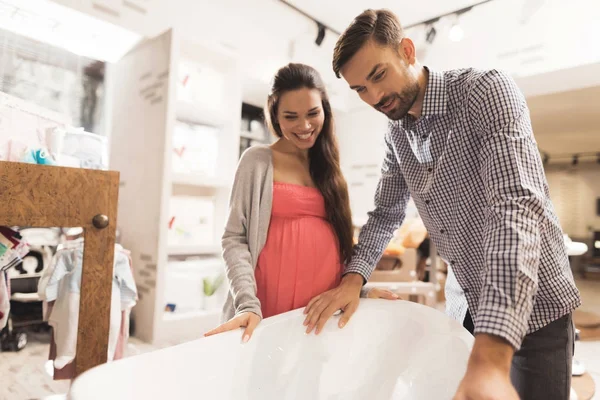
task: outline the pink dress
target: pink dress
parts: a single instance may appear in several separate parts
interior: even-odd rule
[[[318,189],[292,184],[274,182],[273,191],[272,216],[265,245],[259,257],[255,274],[257,285],[257,295],[261,303],[263,318],[268,317],[306,306],[313,297],[337,286],[341,278],[342,270],[337,237],[333,228],[326,218],[324,198]]]

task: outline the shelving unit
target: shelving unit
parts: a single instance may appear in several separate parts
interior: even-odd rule
[[[251,104],[243,103],[241,116],[242,118],[242,124],[239,136],[240,136],[239,154],[241,155],[247,148],[257,144],[268,144],[273,143],[275,139],[268,130],[264,121],[264,113],[262,109]]]
[[[173,174],[172,177],[172,181],[174,185],[187,186],[209,189],[230,189],[232,183],[228,180],[220,180],[219,178],[211,177],[206,177],[189,175],[181,174]]]
[[[217,245],[210,245],[204,246],[201,245],[197,246],[172,246],[168,247],[168,252],[169,256],[185,256],[204,255],[204,256],[217,254],[221,252],[221,247]]]
[[[175,31],[171,30],[158,37],[143,42],[109,70],[114,92],[113,123],[111,150],[111,168],[119,170],[122,176],[119,207],[119,228],[122,233],[122,242],[132,253],[140,299],[133,316],[136,328],[134,335],[149,343],[176,343],[201,337],[203,333],[217,325],[220,317],[221,298],[205,310],[196,298],[201,299],[203,275],[213,277],[223,272],[220,243],[226,218],[231,185],[238,161],[242,96],[241,74],[237,58],[225,50],[206,43],[182,42]],[[184,296],[183,300],[194,305],[193,309],[173,307],[175,311],[166,311],[172,293]],[[185,288],[172,292],[175,282],[181,282]],[[216,294],[224,298],[227,288],[222,286]],[[180,263],[188,258],[191,266],[183,268]],[[198,260],[208,263],[208,267]]]

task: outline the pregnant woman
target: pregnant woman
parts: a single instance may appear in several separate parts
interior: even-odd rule
[[[321,77],[314,68],[301,64],[289,64],[277,71],[268,100],[265,113],[270,131],[279,138],[272,146],[254,146],[243,154],[239,163],[230,200],[230,212],[222,242],[223,250],[230,290],[224,307],[223,318],[224,324],[206,334],[207,336],[244,327],[243,341],[247,342],[261,319],[306,306],[312,298],[338,286],[344,266],[351,258],[353,247],[353,230],[347,185],[340,168],[339,155],[330,103]],[[362,295],[376,298],[397,299],[396,295],[386,290],[372,289]]]

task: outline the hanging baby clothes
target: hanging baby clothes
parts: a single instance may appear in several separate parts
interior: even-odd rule
[[[18,265],[29,251],[29,245],[23,239],[19,232],[5,226],[0,226],[0,330],[4,329],[8,321],[10,310],[10,280],[6,271]]]
[[[10,310],[10,291],[8,283],[7,274],[4,272],[0,271],[0,331],[5,327],[7,323]]]
[[[58,250],[52,264],[40,281],[38,289],[39,296],[47,303],[46,317],[53,330],[50,354],[49,358],[54,360],[54,379],[71,379],[73,375],[73,361],[76,354],[77,336],[84,243],[82,238],[69,242]],[[137,302],[137,291],[134,280],[128,252],[119,245],[115,245],[115,249],[111,303],[108,351],[107,357],[109,361],[121,357],[123,353],[122,349],[117,350],[118,345],[124,346],[126,344],[121,338],[122,324],[128,321],[128,316],[131,309]],[[125,319],[123,312],[127,314]]]

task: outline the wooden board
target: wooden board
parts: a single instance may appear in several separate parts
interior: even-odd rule
[[[7,162],[0,162],[0,225],[13,226],[46,227],[82,227],[85,231],[85,238],[76,357],[75,362],[77,376],[95,366],[107,362],[110,309],[115,236],[116,231],[119,172],[90,170]],[[93,220],[96,215],[107,215],[109,223],[105,230],[94,227]]]

